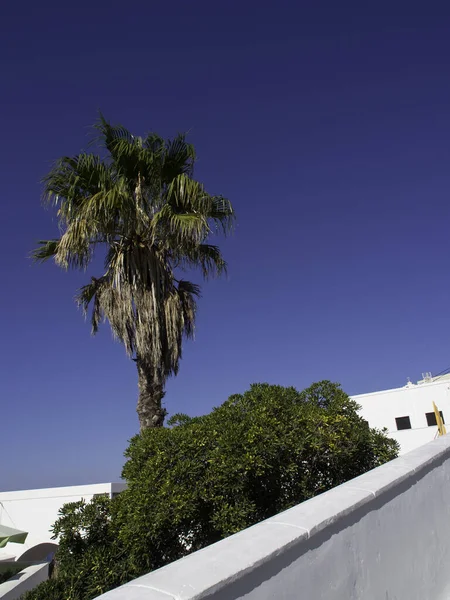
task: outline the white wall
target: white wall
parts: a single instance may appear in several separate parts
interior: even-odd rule
[[[34,565],[27,567],[11,579],[0,585],[0,600],[17,600],[26,592],[31,590],[44,581],[48,579],[49,566],[47,562],[42,564]]]
[[[101,596],[101,600],[270,600],[443,600],[450,597],[450,434],[263,522]]]
[[[0,524],[16,528],[29,533],[25,544],[8,544],[5,548],[0,550],[0,561],[7,556],[20,557],[25,551],[41,543],[52,542],[50,528],[57,519],[60,508],[66,503],[78,501],[83,498],[88,501],[96,494],[105,493],[109,494],[118,493],[127,486],[122,483],[99,484],[30,490],[6,492],[0,492]]]
[[[394,431],[389,432],[388,436],[398,441],[400,445],[400,450],[399,454],[402,455],[415,449],[437,438],[437,426],[432,427],[428,427],[417,429]]]
[[[351,397],[362,407],[360,413],[369,423],[370,427],[384,428],[388,429],[390,437],[397,439],[401,446],[401,455],[434,439],[437,433],[437,426],[427,426],[426,414],[433,411],[433,400],[443,413],[444,419],[450,423],[450,384],[448,380],[429,383],[424,383],[407,387],[359,395]],[[397,431],[395,417],[410,416],[411,429]]]

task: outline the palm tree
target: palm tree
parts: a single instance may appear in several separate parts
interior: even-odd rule
[[[44,202],[56,208],[61,234],[60,238],[39,242],[40,246],[32,253],[34,259],[41,262],[51,258],[63,269],[86,269],[99,249],[104,250],[104,272],[79,290],[76,300],[86,314],[92,306],[92,333],[96,333],[101,321],[108,320],[114,336],[124,344],[127,353],[137,364],[139,394],[137,408],[141,430],[163,425],[166,412],[162,405],[166,380],[171,375],[177,374],[182,353],[182,339],[193,335],[199,286],[180,278],[180,272],[199,267],[205,278],[222,274],[227,267],[218,247],[207,243],[211,234],[218,230],[225,234],[232,228],[234,216],[231,204],[225,197],[208,195],[203,185],[193,178],[195,151],[182,134],[168,141],[153,133],[144,138],[134,136],[125,128],[112,125],[101,116],[97,125],[99,154],[85,153],[59,159],[44,179]]]

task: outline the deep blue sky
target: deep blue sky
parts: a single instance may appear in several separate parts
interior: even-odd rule
[[[154,129],[166,137],[187,129],[199,155],[197,174],[211,192],[227,195],[235,205],[239,222],[235,235],[222,245],[229,264],[229,279],[206,284],[200,305],[196,341],[187,344],[178,379],[169,382],[166,400],[169,412],[203,413],[253,382],[264,381],[301,387],[323,378],[339,381],[350,394],[398,386],[428,370],[436,372],[450,365],[450,226],[450,8],[443,3],[395,3],[266,1],[120,2],[112,0],[31,3],[19,0],[2,8],[0,23],[1,102],[0,377],[1,422],[0,453],[0,490],[118,480],[127,441],[137,430],[135,368],[106,326],[95,339],[72,301],[76,290],[91,274],[63,273],[53,265],[33,266],[26,257],[38,239],[56,235],[56,221],[40,205],[40,180],[54,158],[85,148],[98,110],[140,134]]]

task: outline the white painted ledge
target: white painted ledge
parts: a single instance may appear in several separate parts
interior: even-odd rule
[[[40,564],[32,565],[25,568],[9,580],[0,585],[0,600],[17,600],[26,592],[31,590],[44,581],[48,579],[49,565],[48,563],[42,563]]]
[[[101,600],[263,600],[277,598],[287,600],[444,600],[450,587],[450,435],[439,439],[295,507],[101,596]]]

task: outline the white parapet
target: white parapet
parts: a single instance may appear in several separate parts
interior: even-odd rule
[[[32,590],[41,583],[48,579],[49,567],[49,563],[42,563],[28,566],[10,579],[0,585],[0,600],[18,600],[26,592]]]
[[[258,600],[280,599],[290,600],[439,600],[450,597],[450,434],[329,491],[243,531],[129,583],[101,596],[101,600]]]

